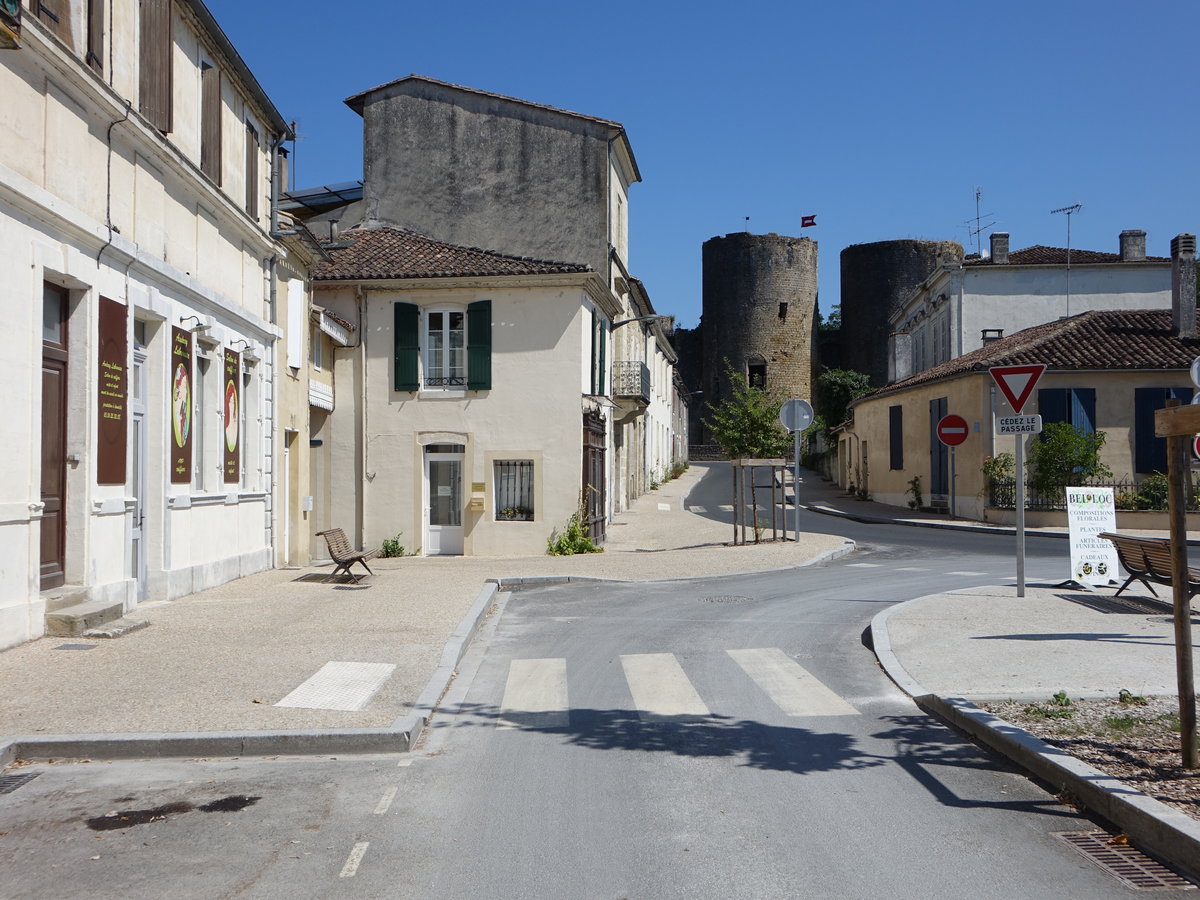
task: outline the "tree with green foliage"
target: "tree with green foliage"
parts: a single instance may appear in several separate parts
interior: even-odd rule
[[[779,413],[783,402],[771,400],[764,389],[748,385],[744,376],[726,363],[726,379],[732,390],[732,396],[715,404],[707,403],[708,416],[703,419],[703,423],[721,449],[726,458],[772,458],[790,454],[792,446],[790,435],[779,422]]]
[[[871,391],[869,376],[864,373],[845,369],[829,369],[822,373],[816,380],[814,404],[817,410],[830,427],[835,427],[847,419],[849,415],[848,408],[850,403]]]
[[[1098,457],[1106,441],[1105,431],[1083,432],[1067,422],[1056,422],[1045,425],[1039,439],[1031,441],[1026,465],[1030,489],[1043,493],[1089,478],[1112,478],[1112,472]]]

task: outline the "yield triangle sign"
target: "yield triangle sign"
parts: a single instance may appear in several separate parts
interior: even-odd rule
[[[1046,368],[1045,364],[1022,365],[993,367],[988,370],[1016,415],[1020,414],[1023,406],[1032,393],[1039,379]]]

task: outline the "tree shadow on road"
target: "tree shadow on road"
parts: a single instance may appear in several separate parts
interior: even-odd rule
[[[853,735],[794,727],[783,727],[718,715],[646,717],[634,709],[572,709],[568,716],[561,712],[552,713],[501,711],[491,706],[465,704],[449,711],[466,717],[455,723],[459,727],[478,726],[493,722],[523,731],[561,736],[568,745],[603,751],[614,750],[653,753],[666,753],[693,758],[738,758],[743,766],[764,770],[805,773],[869,768],[884,765],[888,760],[860,750]]]

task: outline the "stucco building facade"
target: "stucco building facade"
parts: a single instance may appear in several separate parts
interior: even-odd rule
[[[23,7],[16,47],[0,50],[0,96],[5,97],[0,140],[0,236],[12,276],[0,283],[0,296],[12,337],[0,366],[5,382],[0,431],[7,455],[0,489],[0,647],[36,638],[61,607],[130,611],[141,601],[176,597],[273,565],[276,383],[279,273],[288,269],[305,291],[304,262],[270,232],[273,156],[288,127],[201,2],[113,0],[102,17],[81,3],[33,3]]]

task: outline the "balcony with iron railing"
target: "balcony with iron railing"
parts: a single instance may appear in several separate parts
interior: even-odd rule
[[[644,361],[614,361],[612,371],[612,389],[613,397],[619,404],[643,409],[650,404],[650,369]]]

